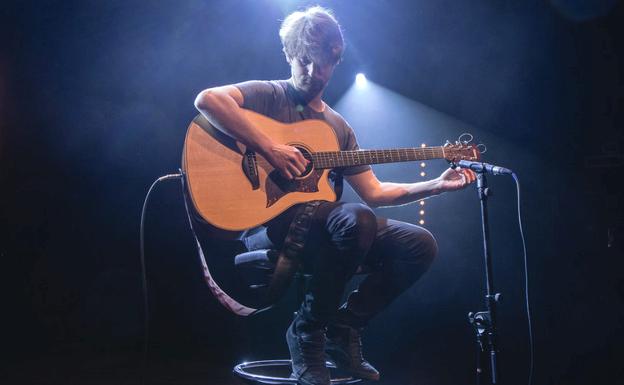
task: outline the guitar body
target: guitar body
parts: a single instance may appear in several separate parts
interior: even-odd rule
[[[240,231],[258,226],[277,216],[293,205],[313,200],[336,201],[336,196],[328,179],[329,169],[321,169],[317,170],[310,166],[303,176],[292,181],[285,180],[262,156],[247,151],[246,146],[223,133],[211,125],[207,119],[200,115],[193,120],[188,128],[183,153],[183,169],[186,175],[189,193],[196,210],[208,223],[220,229],[231,231]],[[244,110],[247,117],[263,132],[277,142],[297,147],[305,154],[322,151],[339,151],[339,145],[334,130],[322,120],[307,120],[290,124],[281,123],[252,111]]]

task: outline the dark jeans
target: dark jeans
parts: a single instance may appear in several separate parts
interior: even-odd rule
[[[341,317],[338,321],[356,327],[363,327],[372,318],[415,282],[430,266],[437,252],[437,244],[430,232],[418,226],[390,219],[377,217],[368,206],[356,203],[326,202],[318,206],[303,255],[304,269],[312,275],[300,313],[306,321],[324,326],[336,317]],[[294,209],[267,224],[267,235],[276,247],[280,247],[286,234]],[[337,312],[346,285],[359,268],[368,273],[357,289],[350,294],[341,311]],[[252,242],[247,246],[254,248],[261,246]]]

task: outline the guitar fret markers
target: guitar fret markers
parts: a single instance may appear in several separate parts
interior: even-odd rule
[[[321,169],[339,167],[346,167],[365,164],[373,164],[402,162],[424,160],[435,158],[444,158],[444,153],[442,147],[425,147],[423,148],[408,148],[385,150],[363,150],[347,151],[319,152],[313,153],[305,157],[313,162],[315,168]]]

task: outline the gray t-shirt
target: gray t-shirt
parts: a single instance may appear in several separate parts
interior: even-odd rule
[[[317,112],[298,99],[297,94],[290,82],[286,80],[266,81],[259,81],[255,80],[234,84],[241,92],[244,98],[243,108],[254,111],[284,123],[292,123],[307,119],[318,119],[327,122],[335,131],[341,150],[358,150],[359,147],[353,130],[341,115],[327,106],[323,112]],[[335,171],[344,175],[354,175],[369,170],[371,166],[365,165],[359,165]]]

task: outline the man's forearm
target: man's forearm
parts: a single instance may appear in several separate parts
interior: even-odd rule
[[[261,130],[255,127],[240,106],[244,103],[242,94],[232,86],[227,86],[203,91],[195,99],[195,106],[216,128],[245,144],[249,148],[261,155],[286,178],[292,179],[305,171],[308,162],[297,148],[287,145],[274,142],[270,137]]]
[[[221,94],[207,91],[203,91],[198,96],[195,102],[196,107],[216,128],[238,140],[257,152],[264,155],[271,148],[273,144],[270,138],[261,131],[255,128],[245,115],[235,100],[231,97],[225,94]]]
[[[382,182],[380,184],[380,193],[372,204],[377,207],[384,206],[394,206],[407,204],[412,202],[443,193],[442,185],[439,179],[433,179],[428,181],[412,183],[404,183]]]

